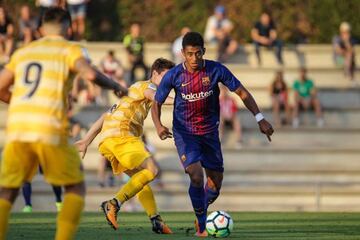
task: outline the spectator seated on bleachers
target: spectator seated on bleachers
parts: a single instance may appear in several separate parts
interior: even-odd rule
[[[323,127],[324,123],[322,110],[320,102],[318,98],[316,89],[314,84],[312,80],[307,77],[306,72],[307,72],[305,68],[300,69],[300,79],[295,80],[293,87],[295,99],[295,102],[293,114],[293,127],[295,128],[299,127],[300,122],[299,119],[299,109],[308,110],[312,107],[315,111],[317,119],[317,127]]]
[[[101,71],[110,78],[117,82],[122,86],[126,88],[127,88],[127,84],[123,77],[124,75],[124,70],[120,61],[120,60],[115,57],[115,54],[113,50],[109,50],[107,54],[101,61],[99,66]],[[108,92],[109,94],[109,91],[105,89],[95,86],[96,92],[97,92],[96,96],[101,96],[101,101],[99,101],[103,103],[106,105],[110,104],[109,97]]]
[[[269,13],[263,12],[260,17],[260,21],[256,22],[252,30],[251,31],[251,36],[254,43],[259,66],[262,64],[260,53],[260,47],[263,46],[269,48],[275,47],[275,51],[278,64],[283,65],[282,52],[282,42],[278,37],[276,29],[275,23],[271,18]]]
[[[23,5],[20,10],[20,17],[18,22],[19,26],[19,39],[24,42],[22,43],[25,45],[36,39],[40,37],[40,33],[38,31],[38,20],[34,17],[31,16],[31,14],[30,7],[27,5]]]
[[[8,60],[13,49],[14,39],[14,27],[12,21],[8,16],[6,12],[5,8],[0,6],[0,55],[3,59],[2,60],[8,61]]]
[[[140,24],[136,22],[131,25],[130,29],[130,33],[125,36],[123,42],[127,52],[129,61],[131,66],[130,73],[130,85],[134,83],[136,80],[135,75],[135,71],[138,67],[139,68],[143,69],[144,73],[144,77],[143,80],[145,80],[148,76],[148,67],[145,65],[144,60],[144,40],[142,36],[141,35],[141,28]]]
[[[238,45],[236,41],[232,38],[230,34],[233,28],[233,24],[226,16],[226,11],[224,6],[219,5],[215,9],[214,14],[208,18],[205,30],[204,37],[205,42],[209,43],[213,43],[217,44],[218,53],[217,54],[217,61],[222,62],[222,63],[226,62],[229,57],[236,52]]]
[[[352,37],[351,32],[351,28],[350,24],[346,22],[342,22],[339,29],[340,31],[339,35],[334,37],[333,42],[334,53],[335,63],[340,66],[344,66],[344,71],[346,78],[347,78],[355,83],[354,79],[355,67],[356,69],[355,60],[355,52],[354,47],[356,42],[355,38]]]
[[[272,102],[272,106],[273,118],[276,126],[279,127],[285,122],[286,123],[291,123],[291,114],[290,109],[291,111],[288,101],[288,91],[287,86],[284,80],[282,71],[277,71],[276,74],[275,78],[270,87],[270,94]],[[285,121],[282,120],[280,114],[280,110],[284,110],[286,118]]]
[[[89,0],[67,0],[67,5],[72,21],[72,27],[73,33],[75,40],[79,40],[79,41],[84,39],[85,27],[86,26],[85,22],[86,20],[87,4]]]

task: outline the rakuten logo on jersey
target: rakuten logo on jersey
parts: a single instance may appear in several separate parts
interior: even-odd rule
[[[194,93],[186,94],[182,93],[181,95],[183,99],[189,101],[189,102],[193,102],[204,99],[212,95],[213,94],[213,90],[209,90],[211,91],[204,92]]]

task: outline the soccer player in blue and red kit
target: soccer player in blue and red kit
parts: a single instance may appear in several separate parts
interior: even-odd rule
[[[219,195],[223,177],[223,160],[218,130],[219,122],[219,90],[218,83],[220,82],[240,97],[246,106],[254,115],[258,123],[261,132],[265,134],[269,140],[274,131],[272,127],[261,114],[256,103],[251,95],[234,75],[224,66],[218,62],[202,59],[205,52],[203,37],[196,32],[189,32],[184,36],[182,44],[182,53],[185,59],[184,63],[178,65],[167,72],[157,90],[152,110],[152,117],[160,139],[172,138],[172,134],[167,127],[163,126],[160,119],[162,105],[172,89],[176,91],[173,118],[173,134],[179,157],[191,181],[189,189],[189,193],[196,217],[196,237],[206,237],[207,233],[205,229],[208,205],[214,202]],[[207,179],[204,189],[204,172],[204,168]]]

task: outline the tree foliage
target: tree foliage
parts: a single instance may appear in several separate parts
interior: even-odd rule
[[[127,32],[132,22],[140,22],[143,26],[143,33],[147,41],[169,42],[175,39],[183,26],[188,26],[195,31],[204,32],[207,19],[213,12],[214,7],[219,3],[226,7],[228,16],[234,23],[233,37],[240,42],[250,42],[250,29],[263,10],[270,11],[276,23],[279,35],[286,42],[295,42],[302,41],[314,43],[329,43],[334,35],[338,32],[339,24],[343,21],[347,21],[351,24],[353,35],[360,40],[360,14],[360,0],[242,0],[144,0],[91,0],[88,7],[87,28],[87,39],[97,41],[120,41]],[[17,0],[1,0],[2,4],[8,6],[12,12],[19,4],[28,3],[33,5],[35,1]]]

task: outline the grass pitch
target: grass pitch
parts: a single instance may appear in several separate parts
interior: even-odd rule
[[[226,239],[238,239],[242,240],[251,239],[278,239],[283,240],[294,239],[312,239],[321,240],[326,239],[341,240],[360,239],[360,213],[241,213],[229,212],[234,221],[234,229],[231,235]],[[103,216],[100,212],[98,213],[84,213],[80,227],[76,239],[79,240],[132,240],[191,239],[195,239],[193,235],[195,231],[193,227],[194,217],[192,213],[185,212],[171,213],[163,213],[162,215],[165,220],[174,231],[174,235],[159,235],[152,233],[150,222],[144,213],[120,213],[119,218],[120,228],[117,232],[110,228]],[[30,240],[49,239],[53,239],[55,228],[55,219],[56,215],[53,213],[33,213],[29,214],[19,213],[14,213],[11,217],[8,239],[14,240],[25,239]]]

